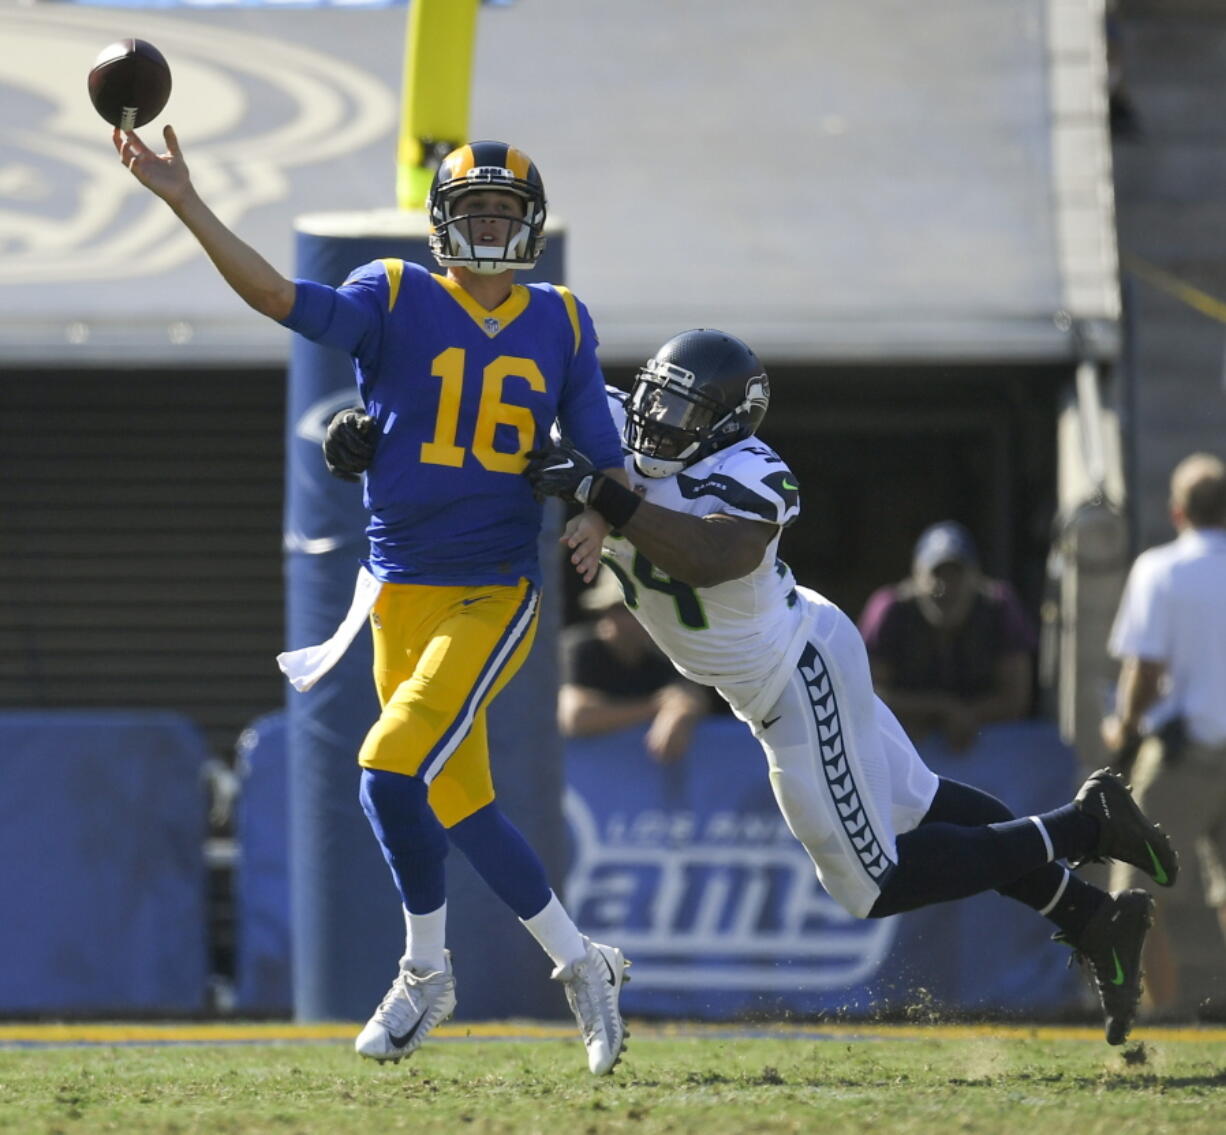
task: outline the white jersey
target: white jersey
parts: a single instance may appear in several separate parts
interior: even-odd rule
[[[1226,571],[1226,532],[1218,527],[1184,531],[1175,541],[1146,550],[1138,557],[1129,574],[1107,647],[1113,658],[1136,657],[1164,664],[1167,680],[1163,699],[1146,714],[1150,728],[1158,729],[1174,716],[1183,716],[1192,739],[1213,747],[1226,743]]]
[[[751,574],[707,588],[694,588],[661,572],[626,539],[611,533],[604,546],[604,561],[612,567],[622,585],[627,605],[680,672],[692,681],[717,688],[739,717],[749,720],[764,713],[779,696],[803,648],[807,615],[790,568],[777,558],[778,534],[770,543],[760,565]],[[673,511],[701,517],[718,513],[787,527],[799,516],[798,482],[781,458],[759,439],[751,438],[719,451],[669,478],[647,478],[638,473],[630,456],[625,463],[630,482],[651,503]],[[625,420],[621,393],[610,389],[610,409],[620,430]]]

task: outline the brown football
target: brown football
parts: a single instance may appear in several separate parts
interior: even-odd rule
[[[142,39],[130,38],[112,43],[100,52],[88,76],[89,96],[96,110],[110,124],[125,130],[133,130],[153,120],[165,107],[171,93],[171,74],[166,59],[156,47]]]

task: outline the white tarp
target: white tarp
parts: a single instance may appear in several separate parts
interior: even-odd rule
[[[568,281],[593,309],[607,360],[635,360],[683,326],[717,325],[745,336],[768,358],[1063,358],[1073,351],[1064,309],[1109,335],[1117,314],[1109,173],[1101,94],[1101,34],[1092,0],[822,0],[618,0],[524,0],[480,11],[470,134],[511,140],[532,154],[545,178],[553,214],[568,224]],[[285,358],[287,335],[237,302],[166,208],[139,189],[118,162],[85,93],[85,72],[103,44],[133,34],[155,42],[171,62],[176,86],[163,120],[174,122],[200,189],[214,209],[286,273],[294,272],[293,221],[298,214],[393,207],[405,10],[120,10],[0,2],[0,319],[0,366],[26,361],[266,362]]]

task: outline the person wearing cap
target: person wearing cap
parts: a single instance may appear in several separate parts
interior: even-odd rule
[[[579,593],[579,606],[592,617],[567,628],[562,637],[562,680],[558,702],[558,726],[563,737],[588,737],[650,722],[644,743],[651,758],[662,765],[678,761],[688,752],[697,723],[713,709],[706,689],[683,678],[624,604],[622,591],[612,571],[603,567],[593,584]]]
[[[923,531],[914,548],[911,575],[904,581],[878,589],[867,602],[859,620],[877,691],[913,736],[920,737],[935,732],[942,734],[955,752],[969,748],[984,725],[1024,718],[1030,710],[1035,633],[1009,583],[984,576],[975,543],[967,529],[955,521],[942,521]]]

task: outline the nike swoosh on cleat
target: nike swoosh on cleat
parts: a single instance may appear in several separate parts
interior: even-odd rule
[[[779,720],[782,715],[777,715],[776,717],[763,720],[762,725],[763,730],[767,729]]]
[[[403,1049],[414,1036],[424,1021],[426,1015],[424,1012],[408,1031],[403,1034],[398,1035],[389,1032],[389,1041],[396,1049]]]
[[[790,481],[786,479],[782,481],[782,486],[784,489],[794,491],[799,489],[799,486],[790,482]]]
[[[1115,966],[1115,973],[1110,979],[1112,984],[1118,986],[1123,984],[1126,978],[1125,973],[1117,954],[1113,948],[1112,956]]]
[[[1155,852],[1150,844],[1146,842],[1146,848],[1152,862],[1154,880],[1160,885],[1167,885],[1169,880],[1167,873],[1161,864]]]
[[[617,980],[614,970],[608,958],[602,953],[601,956],[604,961],[609,974],[608,983],[612,986],[616,986]]]

